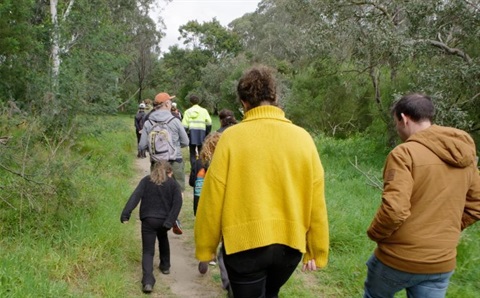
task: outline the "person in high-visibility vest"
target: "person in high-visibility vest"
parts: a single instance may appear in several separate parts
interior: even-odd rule
[[[191,95],[189,99],[192,106],[184,112],[182,123],[187,131],[190,141],[189,145],[190,163],[192,168],[194,164],[196,159],[196,158],[200,152],[205,138],[211,131],[212,121],[209,112],[204,108],[199,105],[200,101],[199,97],[195,95]]]

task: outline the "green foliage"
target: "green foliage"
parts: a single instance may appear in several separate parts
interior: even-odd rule
[[[0,259],[0,297],[123,297],[128,290],[129,286],[124,275],[126,271],[125,255],[136,253],[140,248],[124,240],[127,234],[132,234],[132,227],[121,226],[119,222],[119,212],[134,187],[125,182],[131,179],[135,145],[135,139],[130,117],[103,117],[99,118],[82,116],[77,121],[78,128],[75,141],[69,145],[63,144],[57,152],[55,165],[48,164],[49,169],[42,173],[46,182],[52,181],[50,185],[43,186],[43,193],[32,188],[31,181],[23,179],[22,185],[12,173],[2,171],[1,176],[2,187],[7,183],[15,183],[24,189],[25,193],[0,199],[0,218],[3,223],[0,227],[0,245],[2,252]],[[42,143],[29,142],[35,147],[35,158],[40,162],[51,155],[51,148]],[[6,152],[12,161],[5,165],[12,169],[17,158],[13,152]],[[32,180],[42,178],[30,175],[30,165],[26,169],[26,177]],[[23,195],[24,213],[16,200],[21,200]],[[28,200],[27,192],[31,192],[33,207]],[[24,136],[20,133],[15,135],[9,142],[16,142],[17,136]],[[51,188],[55,188],[55,192],[46,192]],[[18,151],[18,155],[22,156],[24,151]],[[46,210],[52,206],[57,208],[53,210]],[[47,166],[45,161],[39,168]],[[34,208],[38,204],[42,208]],[[5,161],[2,157],[2,167]]]
[[[303,72],[296,74],[292,80],[291,95],[285,99],[285,109],[288,116],[297,124],[313,132],[325,132],[333,136],[346,136],[352,133],[365,130],[371,123],[373,117],[372,108],[368,101],[369,94],[367,88],[357,88],[361,81],[365,81],[353,73],[345,72],[327,59],[326,61],[319,61]]]
[[[242,48],[238,35],[230,31],[222,26],[219,21],[214,18],[209,22],[205,22],[201,24],[197,20],[187,22],[187,24],[180,26],[179,31],[181,36],[184,40],[184,45],[190,45],[194,49],[206,49],[214,60],[229,57],[236,56]]]

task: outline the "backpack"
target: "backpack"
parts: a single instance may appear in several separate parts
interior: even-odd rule
[[[151,159],[153,161],[167,160],[167,161],[176,159],[177,148],[174,146],[171,134],[167,124],[171,122],[175,117],[173,116],[166,121],[160,122],[153,122],[152,120],[148,120],[152,125],[151,131],[148,136],[148,148]]]

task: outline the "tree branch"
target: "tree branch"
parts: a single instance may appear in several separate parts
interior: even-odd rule
[[[62,19],[62,21],[65,21],[69,15],[71,11],[74,4],[75,0],[71,0],[68,5],[67,8],[64,13]]]
[[[469,64],[473,63],[471,58],[468,54],[461,50],[457,48],[452,48],[450,47],[446,44],[442,42],[434,40],[426,39],[423,39],[415,41],[419,43],[421,42],[428,43],[443,50],[449,54],[461,57],[464,61]]]
[[[351,4],[360,6],[364,5],[368,5],[372,6],[381,12],[392,22],[394,21],[395,17],[396,16],[392,16],[385,7],[377,3],[368,1],[351,1]]]
[[[0,195],[0,199],[13,209],[16,210],[18,209],[16,208],[2,197]]]
[[[358,165],[357,158],[357,156],[355,156],[355,163],[349,160],[349,162],[353,167],[367,178],[370,182],[368,185],[372,186],[382,191],[383,191],[383,185],[382,181],[377,178],[369,173],[362,171]]]
[[[477,11],[480,10],[480,7],[474,3],[471,2],[473,1],[464,0],[465,2],[466,3],[472,7]]]
[[[45,185],[49,186],[48,184],[41,182],[36,181],[27,177],[25,174],[14,171],[8,168],[1,164],[0,163],[0,168],[1,168],[6,171],[10,173],[20,177],[24,179],[29,182],[31,182],[38,185]]]
[[[134,94],[124,102],[120,104],[117,108],[118,109],[119,109],[129,102],[140,90],[140,88],[138,88]]]

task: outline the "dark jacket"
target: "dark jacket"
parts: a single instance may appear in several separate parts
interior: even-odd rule
[[[137,133],[142,130],[144,122],[145,111],[138,111],[138,113],[136,114],[134,122],[136,130]]]
[[[179,214],[182,204],[182,193],[179,185],[173,178],[169,178],[159,186],[150,180],[150,174],[142,179],[130,197],[123,210],[121,216],[121,222],[127,221],[130,219],[131,213],[141,200],[140,209],[140,219],[142,220],[149,217],[153,218],[164,219],[164,227],[168,229],[172,227]]]

